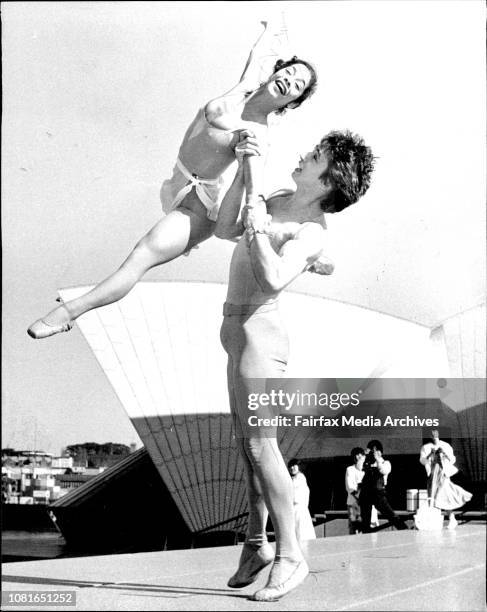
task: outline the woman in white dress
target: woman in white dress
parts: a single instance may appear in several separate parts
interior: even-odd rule
[[[472,499],[472,494],[451,482],[450,478],[459,471],[455,466],[456,459],[451,445],[440,439],[438,430],[431,430],[431,442],[422,446],[420,453],[420,461],[425,467],[428,478],[428,495],[430,506],[443,510],[449,511],[449,529],[454,529],[458,524],[453,511],[461,507]]]
[[[298,459],[293,459],[288,462],[288,469],[292,479],[294,494],[294,502],[295,526],[297,539],[301,542],[307,540],[316,539],[313,522],[308,508],[309,504],[310,491],[307,482],[306,478],[300,470]]]

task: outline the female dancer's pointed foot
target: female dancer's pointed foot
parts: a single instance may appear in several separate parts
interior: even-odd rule
[[[301,584],[309,573],[309,568],[305,560],[293,561],[287,558],[283,558],[276,560],[271,570],[267,585],[262,589],[256,592],[250,599],[263,602],[273,601],[277,601]]]
[[[270,544],[266,543],[257,548],[244,544],[243,550],[240,558],[238,571],[229,579],[227,585],[232,588],[242,588],[251,584],[257,579],[259,572],[271,563],[275,558],[274,550]]]
[[[73,327],[74,321],[72,321],[69,313],[65,305],[62,304],[53,310],[45,317],[34,322],[27,330],[28,335],[35,339],[41,339],[63,332],[67,332]]]

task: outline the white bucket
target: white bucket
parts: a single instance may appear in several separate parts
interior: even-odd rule
[[[413,511],[417,510],[418,506],[418,489],[408,489],[406,492],[406,509],[409,511]]]
[[[419,530],[425,530],[429,531],[438,530],[442,530],[444,518],[440,509],[424,506],[419,508],[417,512],[414,516],[415,527]]]

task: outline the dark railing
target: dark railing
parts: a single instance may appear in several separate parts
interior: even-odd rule
[[[200,530],[193,533],[194,536],[210,531],[229,523],[248,517],[248,512],[245,512],[225,520],[204,528]]]

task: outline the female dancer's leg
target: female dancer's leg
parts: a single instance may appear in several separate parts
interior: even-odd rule
[[[86,294],[62,305],[50,312],[47,316],[33,324],[29,329],[29,334],[35,337],[44,337],[44,333],[70,322],[90,310],[119,300],[127,294],[149,269],[172,260],[176,258],[210,237],[216,224],[207,218],[203,207],[200,203],[201,211],[191,201],[191,209],[185,206],[180,206],[159,221],[137,244],[118,270],[102,281]],[[187,199],[194,194],[189,193]]]

